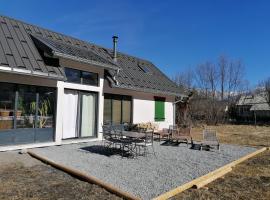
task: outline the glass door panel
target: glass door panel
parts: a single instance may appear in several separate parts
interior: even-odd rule
[[[69,90],[65,90],[64,98],[64,102],[63,121],[63,139],[72,138],[73,138],[77,137],[77,133],[78,125],[77,127],[78,105],[78,91]]]
[[[112,120],[114,124],[120,124],[121,122],[121,98],[120,100],[118,99],[114,99],[112,100],[113,104],[112,103],[113,107],[113,113]]]
[[[91,137],[95,136],[96,124],[96,94],[94,93],[81,93],[81,137]]]

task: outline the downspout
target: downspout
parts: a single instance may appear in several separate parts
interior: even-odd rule
[[[120,69],[117,69],[115,74],[114,74],[112,78],[113,78],[113,79],[117,86],[119,83],[116,78],[118,75],[120,71]]]

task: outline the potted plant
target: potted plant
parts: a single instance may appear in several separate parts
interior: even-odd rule
[[[4,101],[0,102],[4,105],[4,109],[0,109],[0,116],[4,117],[8,117],[10,114],[10,110],[9,110],[6,108],[8,103],[10,102],[8,101]]]

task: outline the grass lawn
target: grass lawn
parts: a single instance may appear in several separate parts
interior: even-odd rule
[[[182,199],[186,200],[205,199],[251,199],[257,200],[261,199],[270,200],[270,151],[265,151],[265,152],[254,157],[236,166],[231,173],[229,173],[223,178],[218,179],[201,189],[189,189],[178,195],[173,198],[178,200]],[[219,139],[223,143],[263,147],[263,146],[270,147],[270,127],[262,126],[256,126],[258,127],[243,125],[227,125],[223,126],[208,127],[217,130]],[[204,128],[194,128],[193,133],[193,137],[199,141],[202,137],[201,133]]]

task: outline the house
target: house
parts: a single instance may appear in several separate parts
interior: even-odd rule
[[[119,123],[132,123],[153,122],[157,123],[160,129],[174,123],[174,102],[176,97],[185,97],[179,91],[178,87],[163,73],[153,64],[149,61],[125,54],[117,51],[117,37],[113,37],[113,48],[109,49],[52,31],[4,16],[0,16],[0,151],[80,142],[102,140],[102,124],[106,122]]]
[[[267,96],[265,92],[259,92],[261,93],[250,95],[242,95],[236,104],[236,114],[238,121],[269,121],[270,119],[270,106],[268,101],[267,100]]]

